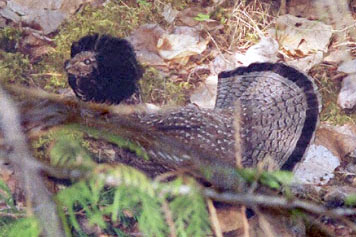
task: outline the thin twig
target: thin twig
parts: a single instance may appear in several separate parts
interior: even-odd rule
[[[241,126],[241,104],[239,100],[237,100],[235,104],[234,121],[233,123],[234,127],[235,148],[235,155],[236,167],[238,168],[242,168],[242,147],[241,134],[240,136],[241,130],[240,132]]]
[[[175,227],[173,218],[172,213],[166,200],[163,200],[162,205],[163,211],[165,215],[166,221],[169,227],[170,233],[170,237],[176,237],[177,235],[176,229]]]
[[[249,230],[249,225],[246,215],[246,206],[242,206],[242,208],[240,210],[242,218],[243,226],[243,237],[250,237]]]
[[[219,193],[212,189],[204,189],[203,192],[204,196],[212,198],[215,200],[233,204],[243,204],[248,206],[259,205],[269,207],[280,207],[290,209],[300,208],[312,213],[319,214],[327,215],[337,217],[356,215],[356,209],[352,208],[336,208],[330,210],[323,206],[314,204],[309,202],[296,199],[292,200],[288,200],[287,198],[276,196],[272,196],[257,194],[233,193],[229,192]]]
[[[273,237],[277,236],[275,232],[271,226],[271,225],[267,220],[263,214],[257,209],[259,208],[255,208],[254,210],[256,213],[258,217],[259,226],[260,226],[263,231],[265,236],[268,237]]]
[[[210,215],[212,226],[216,237],[223,237],[223,236],[219,221],[218,219],[216,210],[211,199],[208,198],[207,201],[207,203]]]
[[[17,95],[22,95],[31,98],[44,99],[55,102],[55,103],[64,104],[69,106],[85,108],[103,112],[104,113],[108,112],[120,114],[129,114],[135,112],[141,112],[146,111],[145,106],[119,105],[111,105],[93,103],[85,102],[81,102],[74,98],[66,97],[56,94],[47,92],[43,90],[39,89],[30,89],[22,86],[14,85],[3,85],[7,90],[16,94]]]

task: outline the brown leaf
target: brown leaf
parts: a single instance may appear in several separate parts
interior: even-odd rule
[[[342,126],[335,126],[324,124],[316,131],[316,139],[315,143],[323,146],[329,149],[333,154],[341,159],[343,159],[346,155],[350,153],[356,149],[356,125],[352,124],[346,124]]]
[[[43,36],[39,34],[33,30],[27,28],[24,32],[24,36],[20,41],[18,50],[21,52],[30,56],[31,62],[35,62],[36,61],[41,57],[46,54],[50,51],[53,50],[54,42],[50,38]]]
[[[166,31],[156,24],[147,24],[140,27],[136,30],[127,38],[135,49],[138,58],[140,62],[150,65],[165,65],[164,60],[158,55],[157,42]]]
[[[267,231],[273,236],[294,237],[299,236],[305,236],[305,227],[303,223],[301,218],[291,218],[287,213],[281,214],[275,214],[268,210],[264,210],[263,212],[259,213],[254,216],[249,220],[250,230],[250,236],[270,236],[266,233]]]
[[[224,207],[217,208],[217,215],[221,229],[223,233],[228,232],[235,231],[239,229],[243,229],[243,221],[242,221],[244,217],[242,215],[241,208],[234,206],[222,206]]]
[[[311,21],[304,18],[300,18],[290,15],[281,15],[276,20],[276,26],[273,28],[271,28],[269,33],[272,37],[274,35],[278,40],[281,48],[289,52],[293,55],[299,56],[308,55],[314,53],[318,51],[327,52],[329,43],[332,35],[332,27],[323,23],[319,21]]]

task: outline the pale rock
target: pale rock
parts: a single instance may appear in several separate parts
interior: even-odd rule
[[[340,107],[344,109],[352,109],[356,104],[356,74],[351,74],[349,75],[343,79],[342,84],[342,86],[340,92],[338,96],[337,102]]]
[[[340,65],[337,70],[341,72],[348,73],[348,74],[355,73],[356,73],[356,59],[353,60],[345,61],[341,64]]]
[[[330,179],[334,177],[334,170],[340,165],[340,161],[338,157],[334,156],[331,151],[330,151],[325,147],[320,145],[316,145],[312,144],[308,150],[304,160],[295,167],[294,171],[294,175],[296,182],[299,182],[307,184],[323,185],[327,183]]]

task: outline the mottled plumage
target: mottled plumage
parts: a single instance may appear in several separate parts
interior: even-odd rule
[[[202,154],[215,160],[208,162],[221,162],[230,166],[236,167],[235,152],[235,136],[234,125],[235,101],[239,101],[239,118],[241,146],[241,162],[244,167],[255,167],[261,162],[265,168],[274,169],[281,168],[291,170],[297,162],[301,160],[312,140],[318,121],[318,116],[320,109],[320,98],[312,79],[292,68],[283,64],[260,63],[239,68],[234,71],[221,73],[218,86],[218,92],[216,106],[213,110],[209,109],[201,109],[193,105],[152,114],[132,114],[130,119],[135,127],[144,126],[131,139],[139,142],[155,160],[172,168],[191,167],[196,162],[190,153]],[[158,139],[164,143],[164,138],[171,143],[180,144],[182,150],[166,151],[164,145],[153,145],[153,140]],[[114,124],[120,124],[120,121],[113,121]]]
[[[106,35],[93,34],[82,38],[78,41],[73,43],[71,49],[71,59],[65,63],[65,69],[68,74],[68,82],[78,98],[85,101],[90,101],[98,103],[106,103],[117,104],[133,95],[138,90],[137,85],[137,81],[142,77],[142,69],[137,60],[133,48],[127,40],[113,37]]]
[[[319,114],[321,107],[320,97],[314,84],[312,79],[295,69],[286,65],[278,63],[256,63],[246,67],[241,67],[234,70],[220,73],[219,78],[216,104],[216,108],[227,108],[233,106],[237,99],[240,101],[242,113],[242,123],[241,136],[244,142],[243,146],[242,156],[247,159],[244,165],[254,166],[268,155],[278,162],[278,167],[285,169],[292,169],[297,162],[301,160],[313,137],[318,122]]]
[[[192,105],[161,112],[148,114],[132,114],[128,117],[116,116],[112,117],[107,121],[118,127],[123,136],[139,144],[151,157],[150,161],[135,160],[132,153],[124,149],[117,149],[117,160],[148,172],[156,174],[166,170],[185,169],[197,176],[206,177],[205,172],[208,166],[210,174],[209,182],[221,187],[234,185],[228,180],[237,164],[236,158],[235,133],[234,123],[239,125],[240,150],[236,151],[241,155],[241,164],[245,167],[255,167],[260,164],[269,169],[286,169],[291,170],[297,162],[301,160],[312,140],[318,121],[321,104],[317,89],[312,79],[295,69],[284,64],[262,63],[256,63],[246,67],[241,67],[234,70],[220,73],[217,94],[216,105],[214,109],[201,109]],[[116,102],[113,96],[122,92],[122,83],[120,79],[120,86],[113,86],[102,90],[105,83],[114,83],[114,78],[128,78],[132,74],[135,82],[139,79],[138,66],[133,53],[130,57],[122,58],[121,62],[133,71],[111,70],[103,70],[103,65],[99,63],[104,56],[106,62],[115,62],[115,55],[105,50],[109,48],[104,42],[113,42],[113,38],[105,36],[103,40],[94,35],[95,41],[101,43],[94,47],[91,38],[85,37],[72,47],[71,71],[76,68],[73,62],[77,60],[85,63],[85,58],[95,58],[98,65],[84,70],[85,66],[81,66],[83,75],[67,70],[69,74],[78,74],[77,78],[89,78],[85,83],[81,81],[70,76],[69,82],[78,96],[85,100],[93,100],[97,102]],[[98,54],[90,50],[99,46]],[[238,117],[239,121],[234,121],[236,112],[240,113]],[[103,90],[111,92],[102,94]],[[157,172],[153,169],[157,165]],[[115,45],[121,45],[118,41]],[[235,107],[238,100],[238,108]]]

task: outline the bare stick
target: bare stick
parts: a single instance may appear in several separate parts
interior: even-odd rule
[[[218,219],[216,210],[211,199],[207,199],[207,203],[210,214],[210,218],[212,223],[212,226],[216,237],[223,237],[223,236],[219,221]]]

